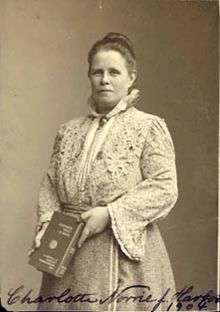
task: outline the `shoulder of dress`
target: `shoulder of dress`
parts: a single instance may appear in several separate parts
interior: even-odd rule
[[[165,123],[165,119],[164,118],[157,115],[152,114],[144,112],[133,107],[133,108],[130,109],[130,113],[129,114],[131,122],[136,123],[143,124],[141,125],[149,126],[156,123]]]
[[[171,136],[167,125],[165,119],[157,115],[152,114],[141,111],[133,107],[134,108],[130,108],[130,112],[127,113],[128,118],[125,122],[126,126],[129,130],[128,131],[134,130],[138,135],[140,138],[144,138],[145,139],[147,143],[154,144],[154,142],[167,142],[166,145],[167,147],[169,143],[169,145],[172,149],[173,152],[174,148]]]
[[[88,122],[89,118],[85,116],[81,117],[77,117],[70,120],[61,124],[59,128],[59,131],[64,132],[69,130],[73,130],[73,129],[75,130],[81,128],[83,124],[86,124],[84,123]]]

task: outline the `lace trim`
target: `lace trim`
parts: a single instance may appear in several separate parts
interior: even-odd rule
[[[47,222],[50,221],[54,212],[55,211],[48,211],[44,213],[39,217],[39,224],[37,225],[41,226],[42,224]]]
[[[115,208],[117,209],[118,207],[113,203],[109,204],[107,206],[111,220],[111,224],[113,232],[118,243],[119,243],[120,247],[123,252],[128,258],[132,260],[141,261],[141,258],[137,256],[131,254],[123,243],[123,242],[120,237],[120,235],[118,231],[116,219],[115,218],[113,209]]]

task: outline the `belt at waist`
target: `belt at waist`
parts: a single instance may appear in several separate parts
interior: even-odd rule
[[[83,206],[79,204],[67,203],[62,203],[62,211],[65,213],[71,214],[76,216],[78,217],[84,212],[89,210],[89,207],[87,206]]]

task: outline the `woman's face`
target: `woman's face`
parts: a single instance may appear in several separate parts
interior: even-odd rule
[[[97,109],[101,112],[106,112],[112,109],[122,98],[128,94],[128,90],[134,81],[136,77],[135,73],[129,74],[126,64],[126,60],[121,54],[120,52],[112,50],[107,51],[101,50],[94,55],[91,66],[90,74],[89,76],[91,84],[92,92],[92,96],[96,103]]]

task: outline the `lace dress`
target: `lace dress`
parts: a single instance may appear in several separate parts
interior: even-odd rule
[[[40,224],[50,219],[54,210],[59,210],[77,217],[83,212],[97,206],[107,206],[111,218],[110,226],[104,232],[97,234],[86,240],[82,247],[78,249],[64,277],[60,279],[44,272],[40,292],[43,298],[54,297],[38,304],[38,310],[127,311],[151,311],[158,303],[157,310],[166,310],[173,301],[172,297],[175,292],[175,285],[172,271],[168,255],[156,221],[166,216],[173,207],[177,198],[177,189],[175,159],[173,144],[164,120],[156,116],[142,112],[132,106],[136,99],[129,96],[117,105],[113,111],[106,116],[96,114],[93,109],[88,116],[71,120],[60,127],[55,142],[49,168],[43,179],[39,194],[38,219]],[[163,297],[165,302],[157,302]],[[169,310],[175,310],[173,305]]]

